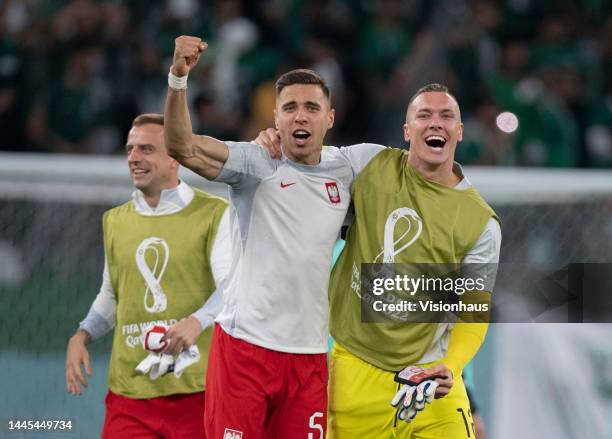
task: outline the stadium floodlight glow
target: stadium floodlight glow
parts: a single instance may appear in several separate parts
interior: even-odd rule
[[[502,112],[497,116],[496,120],[496,124],[498,128],[502,131],[506,133],[513,133],[518,128],[519,122],[517,117],[514,113],[510,112]]]

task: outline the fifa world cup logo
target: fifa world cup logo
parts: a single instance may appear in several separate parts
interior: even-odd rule
[[[379,262],[381,257],[383,263],[391,263],[395,262],[395,256],[411,246],[419,237],[422,231],[422,221],[417,212],[410,208],[402,207],[393,211],[388,217],[385,223],[383,249],[376,257],[374,262]],[[404,223],[404,232],[395,240],[395,230],[399,222]]]
[[[414,209],[406,207],[401,207],[393,211],[387,218],[385,224],[383,242],[383,248],[380,253],[376,256],[372,262],[377,264],[394,263],[396,256],[416,242],[420,235],[423,227],[422,220]],[[351,288],[361,298],[361,271],[357,264],[353,261]],[[373,271],[372,275],[391,277],[393,270],[392,266],[379,265],[371,268]],[[399,225],[403,226],[403,230],[400,235],[396,238],[396,230]]]
[[[143,240],[136,250],[136,262],[140,272],[144,279],[146,284],[144,295],[144,306],[146,311],[150,313],[163,312],[167,307],[167,298],[160,284],[160,282],[168,264],[170,254],[168,244],[161,238],[151,237]]]

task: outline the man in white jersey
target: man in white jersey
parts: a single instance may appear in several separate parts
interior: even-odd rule
[[[147,114],[137,116],[129,133],[126,146],[129,169],[136,190],[131,201],[105,213],[104,222],[105,262],[102,286],[87,315],[68,344],[66,364],[67,389],[71,394],[78,395],[87,384],[81,366],[90,377],[92,373],[86,344],[116,327],[109,373],[109,390],[106,400],[106,414],[102,438],[161,437],[204,437],[203,424],[205,370],[213,320],[221,308],[221,292],[214,287],[221,284],[228,272],[231,261],[231,251],[227,202],[192,188],[178,179],[178,163],[168,156],[164,143],[164,120],[162,115]],[[198,346],[201,359],[178,377],[171,373],[154,379],[135,370],[140,361],[147,357],[143,344],[145,333],[157,321],[168,325],[166,354],[175,355],[192,345]]]
[[[224,306],[217,320],[207,377],[205,425],[207,435],[212,438],[233,437],[262,438],[312,437],[317,439],[325,437],[327,402],[328,297],[327,290],[332,250],[349,204],[349,190],[354,175],[347,157],[336,148],[321,148],[325,132],[333,125],[334,113],[330,106],[329,88],[315,72],[304,70],[288,72],[277,80],[275,120],[283,140],[284,154],[279,160],[273,160],[265,150],[248,143],[224,142],[209,137],[193,135],[187,107],[186,80],[207,45],[196,37],[181,36],[176,41],[166,106],[166,141],[170,154],[183,164],[206,178],[229,183],[230,189],[233,263],[224,291]]]

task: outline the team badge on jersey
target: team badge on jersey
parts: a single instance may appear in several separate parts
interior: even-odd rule
[[[336,204],[340,203],[341,200],[339,190],[337,185],[336,182],[326,182],[325,185],[329,199],[332,204]]]
[[[226,428],[224,432],[224,434],[223,439],[242,439],[243,435],[244,434],[240,431],[234,430],[227,428]]]

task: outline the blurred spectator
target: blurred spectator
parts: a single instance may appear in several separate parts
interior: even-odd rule
[[[238,138],[241,126],[241,119],[238,114],[220,113],[218,106],[216,106],[210,92],[202,91],[196,97],[193,103],[194,117],[192,118],[194,132],[201,133],[220,139],[227,139]],[[265,127],[273,126],[273,119],[271,123],[268,122]],[[243,138],[250,140],[255,138],[256,136],[248,137]],[[268,111],[272,114],[273,106]],[[254,132],[258,133],[261,129]]]
[[[591,102],[585,132],[585,141],[588,165],[599,167],[612,167],[612,14],[605,24],[598,41],[600,56],[603,61],[602,72],[605,79],[605,85],[603,93],[597,94]]]
[[[464,131],[463,140],[457,150],[457,159],[460,163],[468,165],[497,165],[508,166],[516,164],[516,159],[514,145],[515,134],[503,132],[497,125],[496,119],[503,110],[490,95],[484,95],[480,99],[471,115],[464,119]]]
[[[577,123],[570,106],[577,90],[578,84],[575,72],[568,70],[561,70],[553,72],[549,70],[543,70],[539,75],[523,80],[518,85],[516,91],[520,103],[530,110],[522,120],[529,121],[522,129],[518,146],[519,164],[531,166],[543,166],[570,167],[577,166],[579,153],[579,136]]]
[[[24,115],[23,86],[23,61],[19,49],[9,37],[1,31],[6,28],[0,27],[0,124],[3,128],[0,132],[0,145],[2,149],[18,151],[24,149],[23,126]]]
[[[494,38],[494,34],[500,25],[501,19],[501,12],[494,2],[486,0],[475,0],[470,3],[470,12],[465,20],[452,34],[448,50],[448,64],[454,75],[456,83],[453,88],[455,95],[461,104],[462,112],[471,111],[478,96],[474,91],[479,89],[481,79],[495,72],[498,44]]]
[[[258,34],[257,28],[253,22],[242,15],[242,8],[239,0],[226,0],[217,3],[217,10],[218,24],[215,53],[215,64],[213,68],[211,81],[215,96],[215,102],[221,113],[229,113],[234,111],[241,101],[241,92],[244,88],[240,85],[240,76],[238,70],[238,62],[241,56],[254,46],[257,40]]]
[[[589,122],[586,131],[586,137],[585,141],[588,157],[588,165],[598,167],[612,167],[612,76],[608,75],[606,93],[600,96],[592,105],[589,114]]]
[[[255,139],[260,131],[267,128],[275,126],[274,113],[276,98],[275,81],[266,81],[257,86],[253,93],[249,108],[251,110],[244,129],[241,134],[241,138],[248,140]]]
[[[524,110],[521,105],[516,94],[516,87],[522,79],[528,75],[529,47],[525,42],[518,40],[511,40],[500,46],[499,67],[485,77],[487,85],[492,94],[505,110],[519,114]]]
[[[93,95],[93,88],[90,87],[98,57],[100,56],[100,48],[95,46],[86,46],[74,50],[69,55],[65,63],[62,77],[56,82],[50,82],[44,96],[38,101],[29,117],[27,129],[27,135],[37,150],[70,153],[80,153],[89,152],[89,143],[92,139],[93,132],[98,114],[98,107]]]
[[[339,55],[334,46],[332,41],[327,41],[325,36],[312,35],[307,42],[305,46],[305,65],[309,68],[318,72],[325,80],[332,91],[332,105],[335,111],[335,120],[334,124],[335,128],[328,133],[326,139],[326,143],[331,144],[337,144],[342,135],[342,129],[350,128],[346,126],[347,107],[348,103],[347,88],[342,67],[339,61]]]

